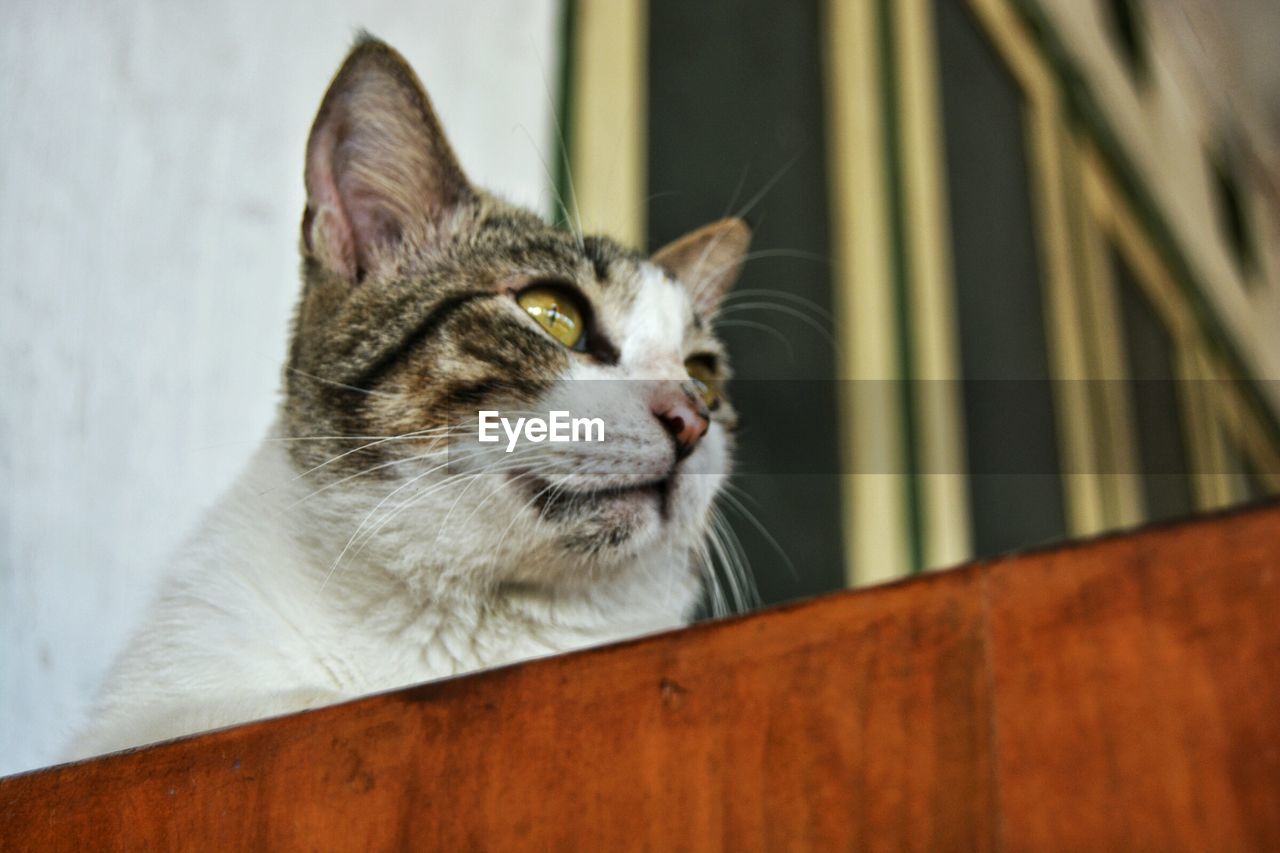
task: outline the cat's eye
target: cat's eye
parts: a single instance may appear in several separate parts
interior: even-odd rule
[[[719,402],[719,382],[714,364],[707,357],[693,357],[685,361],[685,367],[703,401],[709,409],[715,409]]]
[[[580,349],[585,340],[585,313],[579,300],[571,293],[561,288],[542,286],[534,286],[520,293],[517,298],[518,304],[548,333],[567,348]]]

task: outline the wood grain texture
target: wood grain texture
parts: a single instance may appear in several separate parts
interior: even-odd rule
[[[1280,850],[1280,512],[1273,510],[1158,530],[991,567],[988,577],[1001,799],[1007,849],[1174,850]]]
[[[0,848],[8,850],[116,849],[944,849],[1276,849],[1280,839],[1280,505],[998,561],[625,644],[397,692],[0,781]]]

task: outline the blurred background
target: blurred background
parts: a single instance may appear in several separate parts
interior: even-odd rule
[[[50,3],[10,2],[0,45],[0,452],[0,775],[52,762],[145,605],[166,558],[240,469],[272,419],[296,277],[303,146],[314,108],[358,26],[399,47],[425,82],[472,180],[561,221],[573,220],[650,249],[723,214],[744,214],[757,229],[753,257],[721,321],[738,377],[731,392],[744,417],[736,491],[723,503],[765,604],[911,575],[981,557],[1247,502],[1280,491],[1280,70],[1280,7],[1270,0],[493,0],[473,3]]]

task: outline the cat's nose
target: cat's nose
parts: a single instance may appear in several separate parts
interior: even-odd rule
[[[654,401],[653,412],[668,433],[673,437],[676,446],[677,460],[682,460],[690,454],[707,431],[709,424],[705,408],[689,396],[683,388],[674,388],[667,394]]]

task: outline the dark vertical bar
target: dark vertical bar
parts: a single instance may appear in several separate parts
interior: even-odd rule
[[[1166,519],[1189,514],[1194,509],[1187,468],[1187,448],[1176,380],[1173,340],[1144,293],[1132,269],[1117,249],[1111,248],[1111,272],[1118,290],[1128,363],[1131,395],[1147,516],[1152,519]]]
[[[974,548],[977,555],[989,555],[1063,537],[1067,531],[1043,301],[1043,287],[1025,144],[1023,93],[963,1],[935,0],[942,84],[951,237],[962,368]]]

